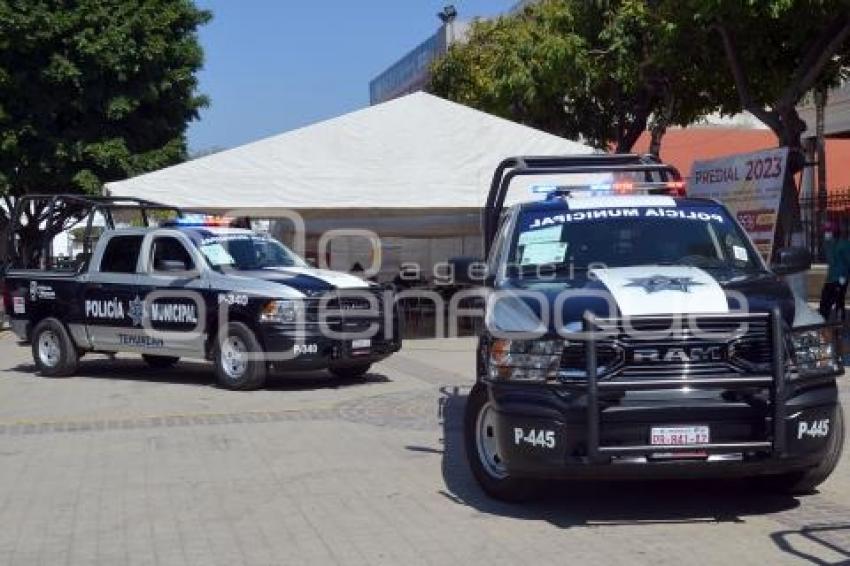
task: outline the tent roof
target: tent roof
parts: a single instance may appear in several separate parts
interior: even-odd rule
[[[358,209],[363,212],[376,209],[450,209],[482,207],[492,174],[501,159],[514,155],[582,154],[592,152],[591,148],[424,93],[417,93],[289,132],[127,180],[107,184],[108,193],[118,196],[135,196],[187,208],[264,210],[279,209],[305,210]]]

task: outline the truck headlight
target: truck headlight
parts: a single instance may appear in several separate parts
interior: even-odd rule
[[[490,378],[500,380],[542,383],[550,379],[555,379],[559,368],[563,345],[563,340],[519,340],[495,339],[491,344],[489,349],[488,372]]]
[[[842,365],[837,346],[835,328],[826,326],[815,328],[811,328],[795,331],[791,333],[795,361],[800,377],[808,377],[833,374],[841,371]]]
[[[275,300],[267,303],[263,308],[260,315],[260,322],[285,323],[293,323],[299,320],[303,312],[303,306],[300,300]]]

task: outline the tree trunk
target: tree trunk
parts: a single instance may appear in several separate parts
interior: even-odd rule
[[[756,101],[751,93],[748,78],[742,64],[734,33],[721,21],[715,26],[721,37],[726,56],[740,99],[742,108],[749,111],[771,129],[777,136],[780,145],[789,148],[789,156],[778,221],[776,243],[780,246],[791,241],[792,235],[801,229],[800,207],[795,176],[805,168],[805,156],[802,146],[802,135],[807,126],[797,113],[796,106],[804,95],[816,86],[819,76],[841,46],[850,35],[850,15],[845,11],[837,11],[834,19],[809,46],[782,95],[769,106],[771,110],[765,110],[765,101]]]
[[[631,153],[634,146],[637,142],[642,134],[646,131],[649,115],[648,111],[635,117],[635,119],[619,130],[618,141],[616,149],[616,153]]]
[[[672,90],[668,86],[664,100],[664,104],[661,110],[653,115],[649,128],[651,135],[649,150],[650,154],[660,159],[662,140],[669,126],[672,121],[677,102]]]
[[[661,149],[663,136],[665,135],[667,128],[666,124],[662,124],[659,120],[652,125],[650,130],[651,134],[649,149],[650,154],[660,159]]]
[[[813,232],[816,236],[816,249],[820,258],[823,254],[823,228],[827,219],[827,206],[828,202],[825,137],[825,110],[828,100],[828,90],[822,86],[815,90],[814,98],[816,109],[816,155],[817,169],[816,196],[817,212],[813,219],[817,228]]]
[[[800,117],[796,109],[792,108],[777,112],[781,126],[780,131],[774,131],[778,138],[781,146],[788,148],[788,155],[787,172],[784,184],[778,220],[777,241],[782,245],[793,245],[794,234],[798,234],[802,231],[799,191],[796,180],[797,175],[802,172],[805,167],[805,153],[802,146],[802,135],[806,128],[806,124]]]

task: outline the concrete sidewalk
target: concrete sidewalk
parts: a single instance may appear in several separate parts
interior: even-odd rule
[[[0,564],[206,565],[273,564],[561,564],[565,562],[619,564],[747,564],[840,563],[850,559],[850,473],[846,461],[818,495],[802,498],[756,496],[730,483],[583,484],[553,488],[549,500],[526,506],[503,505],[484,497],[466,468],[461,429],[465,396],[474,376],[474,339],[407,341],[403,352],[376,366],[365,382],[338,382],[321,373],[278,379],[265,391],[233,392],[216,389],[207,365],[186,363],[167,373],[148,370],[138,358],[86,359],[78,377],[61,380],[33,376],[30,356],[7,336],[0,340],[0,525]],[[846,379],[841,385],[845,400],[850,392]]]

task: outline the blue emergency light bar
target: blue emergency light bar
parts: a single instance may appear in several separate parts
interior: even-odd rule
[[[536,185],[531,187],[531,193],[536,194],[546,194],[546,201],[571,196],[600,196],[623,195],[667,195],[677,197],[686,196],[686,186],[684,181],[665,181],[663,182],[643,182],[639,183],[625,182],[573,185]]]
[[[228,217],[193,213],[191,214],[186,214],[181,217],[165,221],[161,225],[164,227],[228,227],[233,223],[233,219]]]

